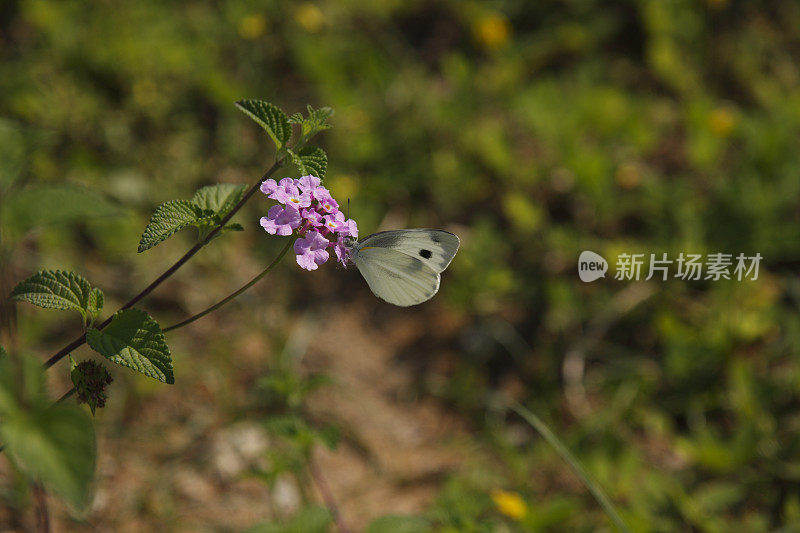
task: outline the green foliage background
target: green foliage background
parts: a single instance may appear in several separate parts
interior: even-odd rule
[[[433,335],[418,355],[421,393],[439,397],[471,422],[475,432],[505,463],[504,484],[525,496],[531,511],[516,527],[533,530],[550,527],[594,529],[608,522],[586,495],[540,479],[556,458],[543,442],[518,446],[505,429],[513,420],[490,406],[496,392],[511,394],[541,414],[595,475],[634,527],[645,530],[766,530],[800,521],[800,283],[800,65],[800,5],[794,2],[729,0],[525,1],[249,2],[12,0],[0,6],[0,184],[4,241],[19,281],[32,269],[57,267],[134,273],[135,280],[151,280],[174,255],[160,248],[146,261],[135,255],[136,242],[154,206],[213,182],[253,183],[273,157],[260,131],[231,105],[242,97],[267,99],[291,113],[308,103],[335,108],[334,129],[319,138],[328,155],[328,185],[338,199],[351,198],[351,213],[365,236],[386,220],[394,227],[442,227],[460,234],[463,244],[435,302],[461,326],[445,338]],[[582,249],[614,259],[619,253],[761,253],[765,260],[756,282],[579,282],[574,265]],[[430,515],[437,524],[456,530],[487,527],[503,518],[493,514],[487,485],[459,472],[444,485]],[[264,205],[250,205],[239,218],[248,241],[254,261],[265,261],[275,249],[253,224]],[[358,279],[328,270],[325,295],[339,303],[366,296]],[[296,290],[278,292],[296,308],[316,297],[300,288],[307,278],[287,267],[279,273]],[[236,267],[229,254],[248,249],[215,243],[222,251],[205,257],[195,273]],[[107,299],[122,303],[132,290],[125,276],[106,274]],[[27,231],[50,220],[80,219],[87,211],[106,218],[124,207],[123,216]],[[25,339],[59,331],[49,317],[19,328]],[[458,351],[443,380],[425,354]],[[38,201],[32,190],[55,191],[66,187],[73,201]]]

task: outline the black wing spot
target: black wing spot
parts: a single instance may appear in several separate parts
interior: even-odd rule
[[[419,255],[424,258],[426,259],[430,259],[432,256],[432,252],[429,250],[425,249],[421,249],[419,252]]]
[[[431,239],[436,243],[440,243],[441,242],[441,238],[438,233],[432,233],[431,235]]]

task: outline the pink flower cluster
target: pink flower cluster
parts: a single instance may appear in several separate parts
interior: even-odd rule
[[[328,247],[333,247],[337,260],[344,265],[347,260],[347,240],[358,237],[358,229],[355,221],[347,218],[338,208],[338,204],[327,189],[321,185],[321,179],[308,174],[298,179],[285,178],[277,182],[272,179],[265,180],[260,187],[261,192],[280,203],[269,209],[267,216],[261,218],[260,224],[269,234],[285,236],[292,235],[296,232],[299,237],[294,244],[297,264],[308,270],[314,270],[329,259]]]

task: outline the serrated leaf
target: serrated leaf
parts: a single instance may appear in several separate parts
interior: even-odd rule
[[[305,147],[299,151],[299,156],[306,169],[306,173],[314,175],[321,179],[324,179],[327,169],[327,155],[321,148],[315,147]]]
[[[258,123],[261,127],[265,129],[276,145],[277,149],[283,148],[290,138],[292,132],[288,117],[277,107],[272,104],[259,100],[247,99],[236,102],[236,106]]]
[[[102,291],[98,288],[93,288],[89,296],[87,303],[87,311],[91,314],[95,316],[99,314],[103,307],[104,303],[104,295]]]
[[[237,232],[244,231],[244,227],[241,224],[237,223],[232,223],[225,226],[221,229],[220,233],[223,233],[231,231],[235,231]]]
[[[243,185],[223,183],[204,187],[198,190],[191,199],[192,203],[204,211],[211,211],[221,219],[229,213],[243,197],[248,186]]]
[[[327,121],[334,113],[333,109],[329,107],[323,107],[315,110],[312,106],[307,105],[308,117],[303,117],[302,113],[293,113],[289,119],[289,123],[299,124],[301,127],[301,139],[306,140],[320,131],[331,128]]]
[[[120,311],[115,314],[110,324],[101,331],[91,327],[85,336],[90,347],[113,362],[133,369],[150,377],[169,384],[174,383],[172,358],[164,336],[158,323],[144,311],[132,308]]]
[[[28,302],[43,308],[62,309],[76,309],[84,315],[91,305],[96,305],[96,296],[88,280],[73,272],[55,271],[45,270],[37,273],[17,285],[12,291],[10,297],[15,300]]]
[[[5,400],[0,403],[0,437],[10,458],[33,479],[41,482],[76,508],[83,508],[88,502],[89,491],[94,472],[96,452],[94,430],[90,417],[81,409],[74,405],[61,404],[51,405],[45,391],[44,370],[40,361],[33,358],[25,357],[13,361],[9,358],[0,359],[0,396]],[[21,368],[13,368],[12,364],[21,364]]]
[[[327,155],[321,148],[315,147],[305,147],[297,153],[287,150],[294,164],[300,171],[302,175],[313,175],[324,180],[327,168]]]
[[[376,519],[367,526],[366,533],[425,533],[431,531],[431,526],[429,522],[421,517],[398,515],[387,515]]]
[[[40,226],[51,224],[83,221],[89,218],[115,216],[120,214],[121,207],[95,191],[80,186],[63,183],[59,184],[37,183],[2,197],[1,221],[3,225],[21,233]]]
[[[192,202],[184,200],[170,200],[157,207],[143,233],[138,246],[139,253],[151,248],[162,242],[175,233],[189,226],[196,225],[205,220],[211,220],[211,216],[207,214]]]

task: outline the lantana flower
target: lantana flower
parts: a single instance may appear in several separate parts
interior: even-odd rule
[[[305,237],[298,238],[294,244],[294,250],[297,254],[296,259],[298,265],[307,270],[315,270],[329,258],[329,253],[326,249],[331,243],[317,231],[312,230],[307,233]]]
[[[338,210],[338,204],[336,200],[330,195],[328,190],[323,187],[318,187],[315,191],[315,197],[318,199],[320,206],[324,212],[329,213],[336,213]]]
[[[325,227],[329,229],[330,231],[338,233],[347,228],[344,214],[339,211],[335,212],[337,213],[325,215],[323,219]]]
[[[260,219],[261,226],[270,234],[284,236],[291,235],[296,228],[300,227],[302,220],[299,210],[291,205],[284,207],[276,205],[269,209],[267,216]]]
[[[333,248],[337,261],[346,266],[348,243],[359,236],[356,221],[347,218],[339,209],[339,205],[318,177],[309,175],[297,179],[285,178],[277,182],[273,179],[264,180],[260,188],[261,192],[284,205],[276,205],[270,208],[266,216],[261,218],[261,226],[270,234],[283,236],[298,235],[293,247],[298,265],[307,270],[315,270],[329,259],[330,255],[328,248]]]
[[[321,180],[317,177],[312,175],[308,175],[300,178],[297,182],[298,187],[302,192],[306,193],[313,194],[317,188],[321,186]]]

